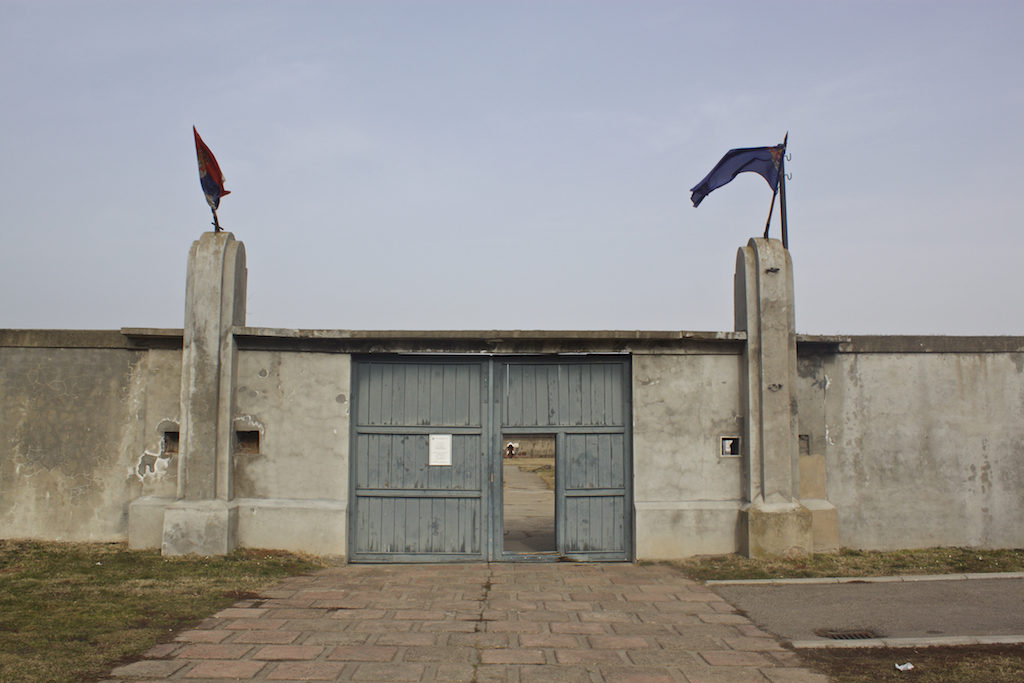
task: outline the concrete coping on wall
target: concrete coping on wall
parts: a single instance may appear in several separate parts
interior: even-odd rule
[[[798,351],[803,352],[859,353],[897,353],[901,354],[918,353],[1024,353],[1024,336],[963,336],[891,335],[815,335],[797,334],[796,339]]]
[[[170,348],[182,348],[182,329],[146,329],[124,328],[120,330],[5,329],[0,329],[0,347],[45,348],[109,349]]]
[[[746,337],[745,332],[612,330],[580,331],[536,330],[328,330],[237,327],[232,330],[242,348],[313,350],[340,352],[456,351],[473,352],[626,352],[672,348],[681,348],[702,352],[735,353],[742,350]],[[1024,336],[831,335],[796,334],[799,353],[1024,353]],[[0,329],[0,347],[125,349],[182,348],[183,331],[179,328],[125,328],[116,330]]]
[[[300,350],[355,353],[443,352],[486,353],[627,353],[648,350],[683,349],[705,353],[741,353],[746,339],[745,332],[611,330],[583,331],[545,330],[323,330],[238,327],[232,330],[241,349]]]

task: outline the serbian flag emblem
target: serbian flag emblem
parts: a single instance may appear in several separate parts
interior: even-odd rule
[[[209,205],[215,213],[219,205],[221,197],[230,193],[224,186],[224,176],[210,148],[203,142],[194,125],[193,127],[198,164],[201,185]]]

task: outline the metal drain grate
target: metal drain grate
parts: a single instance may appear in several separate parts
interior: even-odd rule
[[[835,630],[821,629],[814,632],[819,637],[835,640],[864,640],[882,637],[879,634],[867,629],[857,630]]]

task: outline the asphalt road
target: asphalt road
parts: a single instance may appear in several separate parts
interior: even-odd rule
[[[879,638],[937,640],[968,636],[1018,637],[1024,643],[1024,577],[1014,574],[1012,578],[948,578],[920,577],[864,582],[834,583],[770,583],[746,584],[712,583],[709,587],[749,616],[754,623],[781,638],[814,647],[814,640],[823,645],[830,640],[816,634],[823,630],[853,631],[868,630],[877,634]]]

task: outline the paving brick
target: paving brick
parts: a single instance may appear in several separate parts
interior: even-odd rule
[[[480,659],[482,664],[544,664],[546,660],[543,651],[537,649],[533,649],[513,648],[515,649],[488,649],[480,651]]]
[[[617,651],[613,650],[594,650],[587,648],[580,648],[576,649],[555,649],[555,657],[558,662],[562,664],[576,664],[587,665],[593,663],[622,664],[626,663]]]
[[[439,664],[432,678],[435,681],[442,681],[448,683],[469,683],[476,680],[475,666],[467,664]]]
[[[177,660],[146,660],[118,667],[113,670],[111,675],[118,678],[161,678],[168,677],[184,667],[188,662]]]
[[[446,632],[458,632],[467,633],[476,632],[478,625],[482,622],[468,621],[441,621],[439,622],[421,622],[419,625],[419,631]]]
[[[397,610],[394,615],[394,619],[401,621],[440,621],[445,620],[447,614],[442,610]]]
[[[752,652],[728,650],[714,650],[712,651],[701,651],[699,654],[707,663],[713,666],[763,666],[772,663],[762,655],[756,652]]]
[[[721,681],[770,680],[774,683],[819,683],[825,679],[801,666],[801,660],[712,592],[667,568],[612,564],[494,565],[454,566],[388,565],[335,567],[311,576],[288,579],[263,593],[265,602],[258,607],[239,603],[178,637],[179,641],[151,650],[149,659],[115,671],[116,680],[134,679],[385,680],[503,681],[511,683],[550,681]]]
[[[178,654],[178,658],[189,659],[217,659],[226,660],[239,659],[252,649],[252,646],[247,644],[193,644],[183,647]]]
[[[368,643],[370,639],[374,637],[372,634],[344,631],[323,631],[307,633],[302,642],[308,645],[362,645]]]
[[[397,652],[397,648],[393,647],[362,645],[344,645],[336,648],[328,655],[328,659],[333,660],[372,662],[387,662],[392,660]]]
[[[632,622],[634,619],[632,614],[624,611],[599,611],[595,612],[580,612],[579,617],[580,621],[587,622],[613,623],[618,622],[623,623]]]
[[[513,621],[493,621],[491,622],[485,622],[485,630],[488,632],[505,632],[528,633],[538,633],[543,631],[543,624],[539,622]]]
[[[261,619],[239,619],[231,621],[223,625],[222,628],[230,630],[247,630],[258,629],[267,630],[281,628],[287,621],[283,619],[259,618]]]
[[[554,623],[550,624],[550,629],[552,633],[576,634],[587,635],[598,635],[607,633],[607,627],[602,623],[587,623],[572,622],[568,623]]]
[[[415,646],[406,648],[402,654],[402,660],[408,662],[434,662],[475,664],[479,661],[478,650],[472,647],[446,646]]]
[[[192,678],[245,679],[250,679],[257,675],[265,666],[265,662],[258,662],[249,660],[241,661],[219,661],[204,661],[198,663],[183,676],[187,679]]]
[[[749,620],[744,616],[737,614],[719,614],[703,614],[699,615],[700,620],[705,623],[712,624],[742,624],[749,623]]]
[[[282,609],[274,609],[268,611],[268,616],[272,618],[283,619],[318,619],[328,616],[329,612],[327,609],[303,608],[284,608]]]
[[[325,649],[324,647],[311,645],[268,645],[261,648],[253,655],[253,659],[260,660],[275,660],[279,661],[298,660],[311,660],[317,658]]]
[[[648,623],[614,623],[610,625],[614,633],[620,635],[675,635],[675,631],[670,624]]]
[[[332,681],[337,679],[341,674],[345,666],[345,662],[280,662],[267,676],[267,680],[297,680],[308,681],[325,680]]]
[[[233,643],[265,644],[292,644],[301,634],[301,632],[295,631],[269,630],[254,630],[246,631],[236,632],[231,641]]]
[[[668,650],[649,649],[630,651],[626,653],[628,660],[639,666],[670,666],[675,667],[686,666],[706,666],[706,663],[693,652],[684,650]]]
[[[360,664],[352,676],[352,680],[377,681],[419,681],[425,669],[425,665],[408,663],[392,664],[383,664],[373,663],[371,664]]]
[[[210,629],[208,630],[192,630],[179,633],[174,639],[179,642],[204,643],[219,643],[224,640],[234,632],[224,629]]]
[[[615,681],[615,683],[675,683],[676,678],[663,667],[655,666],[610,666],[600,665],[599,670],[605,681]]]
[[[590,602],[586,602],[570,600],[551,600],[542,602],[543,608],[548,611],[564,611],[579,612],[592,610],[593,608]]]
[[[542,633],[536,634],[525,634],[519,634],[519,645],[522,647],[577,648],[581,646],[580,638],[575,635],[567,634]]]
[[[144,652],[142,657],[148,659],[160,659],[167,658],[173,655],[176,651],[180,649],[181,645],[176,642],[171,643],[162,643],[155,645]]]
[[[264,608],[228,608],[216,613],[214,617],[220,619],[257,619],[266,614],[268,610]]]
[[[355,609],[345,608],[330,612],[330,618],[341,620],[360,620],[381,619],[386,615],[386,611],[382,609],[374,609],[370,608],[364,609]]]
[[[449,643],[452,645],[462,645],[480,648],[486,648],[509,647],[511,635],[503,633],[493,633],[475,632],[473,633],[452,633],[449,637]],[[520,635],[520,639],[524,636]]]
[[[536,610],[538,611],[527,611],[519,613],[517,616],[520,621],[557,622],[565,622],[573,620],[573,615],[569,612],[560,612]]]
[[[600,635],[594,635],[587,638],[588,641],[592,648],[601,649],[613,649],[622,650],[645,649],[653,646],[649,640],[642,636]]]
[[[477,667],[475,681],[478,683],[504,683],[512,681],[519,682],[518,673],[519,667],[511,667],[504,665],[482,665]]]
[[[521,683],[589,683],[592,679],[589,671],[583,666],[553,665],[543,666],[524,666],[520,668],[519,673]]]
[[[429,646],[440,645],[439,640],[446,640],[446,636],[442,634],[438,634],[431,632],[426,633],[418,632],[402,632],[400,633],[386,633],[379,635],[376,639],[374,644],[379,645],[422,646]]]

